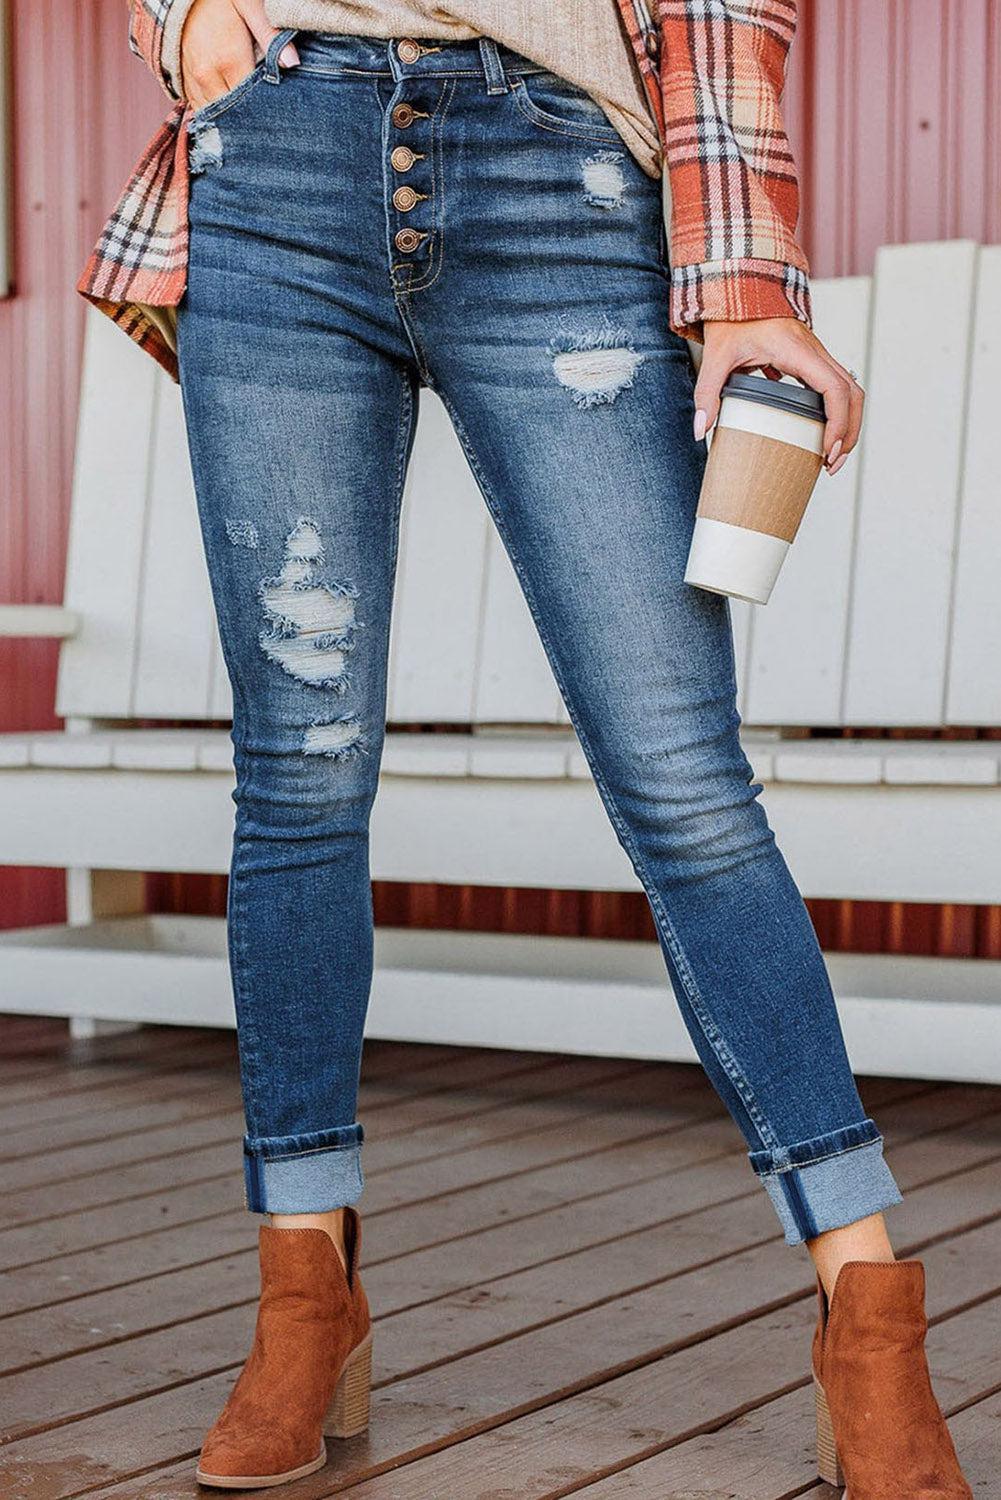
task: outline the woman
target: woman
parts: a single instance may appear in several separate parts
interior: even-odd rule
[[[661,0],[656,25],[640,0],[571,0],[535,8],[489,0],[260,0],[133,0],[131,40],[178,103],[144,156],[79,285],[181,381],[205,546],[234,701],[237,820],[229,903],[230,956],[239,1026],[248,1208],[270,1217],[260,1231],[262,1293],[254,1349],[206,1443],[196,1472],[206,1486],[258,1488],[311,1473],[324,1462],[323,1433],[349,1437],[367,1424],[371,1334],[358,1268],[361,1128],[354,1113],[373,947],[367,831],[382,747],[388,638],[400,497],[421,383],[444,400],[514,564],[611,821],[647,892],[678,1001],[707,1072],[740,1128],[790,1244],[806,1242],[817,1266],[820,1314],[814,1350],[822,1473],[834,1480],[840,1459],[854,1500],[948,1500],[970,1495],[927,1378],[921,1264],[895,1262],[881,1212],[900,1198],[850,1074],[826,971],[805,909],[769,827],[739,741],[728,605],[681,582],[705,452],[725,376],[741,365],[796,375],[825,393],[827,469],[834,474],[858,440],[863,393],[810,332],[806,261],[794,238],[798,192],[778,105],[795,12],[791,0]],[[661,147],[665,145],[672,203],[670,246],[662,238]],[[697,384],[683,333],[705,343]]]

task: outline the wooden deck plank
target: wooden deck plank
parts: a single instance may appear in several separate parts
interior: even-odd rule
[[[239,1086],[234,1078],[218,1076],[215,1071],[199,1073],[188,1070],[169,1070],[138,1079],[132,1078],[85,1091],[0,1104],[0,1127],[13,1153],[20,1157],[22,1143],[37,1128],[46,1127],[48,1136],[44,1149],[57,1149],[67,1139],[66,1130],[90,1132],[90,1126],[100,1123],[104,1115],[111,1124],[125,1109],[148,1106],[151,1090],[154,1086],[158,1100],[199,1099],[209,1094],[231,1106],[239,1102]]]
[[[831,1497],[833,1490],[816,1482],[816,1457],[812,1387],[806,1383],[796,1391],[753,1410],[719,1430],[700,1435],[576,1491],[585,1500],[647,1500],[656,1495],[669,1495],[710,1494],[706,1484],[729,1486],[729,1492],[743,1500],[783,1500],[792,1493]],[[972,1409],[993,1438],[994,1467],[1001,1456],[1001,1423],[990,1417],[991,1400],[982,1396],[997,1380],[997,1347],[1001,1339],[1001,1297],[937,1324],[929,1332],[928,1347],[937,1393],[947,1415],[960,1411],[951,1424],[962,1458],[973,1423],[962,1418]]]
[[[456,1123],[449,1119],[375,1135],[365,1152],[369,1179],[391,1173],[432,1171],[439,1156],[472,1154],[476,1147],[494,1156],[497,1148],[524,1135],[538,1136],[541,1154],[545,1154],[548,1133],[565,1129],[605,1097],[605,1084],[593,1081],[599,1072],[593,1059],[574,1059],[570,1068],[560,1070],[558,1082],[550,1085],[551,1093],[523,1096]],[[122,1237],[123,1210],[119,1207],[83,1212],[0,1230],[0,1267],[12,1267],[101,1240],[100,1224],[105,1223],[104,1242]],[[639,1133],[644,1127],[667,1128],[663,1109],[649,1117],[640,1107],[628,1111],[606,1112],[600,1118],[614,1131]],[[143,1212],[183,1219],[185,1190],[168,1201],[135,1202],[131,1217],[141,1219]],[[692,1082],[698,1085],[701,1111],[720,1113],[718,1104],[692,1069]],[[211,1211],[205,1208],[206,1183],[195,1188],[190,1217],[201,1217]],[[216,1212],[225,1212],[234,1199],[220,1183]],[[130,1235],[150,1226],[132,1221],[126,1230]],[[614,1070],[610,1081],[616,1096],[619,1091],[620,1073]],[[578,1097],[577,1083],[593,1084]],[[467,1094],[463,1100],[468,1111],[473,1102]],[[687,1113],[680,1114],[680,1123],[687,1123]],[[476,1175],[478,1155],[470,1169]],[[505,1165],[510,1166],[510,1156],[505,1152]]]
[[[736,1257],[609,1301],[461,1357],[427,1373],[385,1386],[374,1394],[375,1418],[362,1469],[394,1463],[432,1445],[444,1447],[466,1442],[475,1432],[520,1421],[519,1412],[564,1401],[568,1393],[602,1384],[616,1370],[661,1360],[667,1353],[709,1339],[734,1324],[741,1333],[764,1307],[804,1298],[805,1286],[790,1283],[788,1260],[771,1243]],[[138,1420],[158,1435],[187,1432],[201,1418],[206,1401],[220,1403],[233,1374],[207,1377],[135,1402],[130,1407],[130,1425]],[[102,1412],[45,1433],[50,1452],[59,1453],[66,1442],[106,1464],[112,1451],[124,1463],[115,1414]],[[904,1211],[921,1226],[922,1239],[934,1228],[936,1206],[945,1203],[943,1229],[954,1228],[968,1216],[969,1193],[953,1187],[950,1202],[940,1186],[933,1204],[922,1203],[920,1191],[909,1194]],[[42,1438],[28,1437],[4,1450],[11,1460],[41,1461],[33,1448]],[[64,1491],[48,1491],[41,1475],[35,1500],[52,1500]],[[989,1290],[997,1285],[996,1257],[988,1258]],[[993,1163],[989,1166],[991,1185],[1001,1195],[1001,1181]],[[150,1458],[169,1462],[179,1451],[155,1453],[151,1446]],[[980,1204],[988,1185],[979,1183],[977,1200]]]
[[[686,1338],[626,1372],[577,1389],[564,1386],[556,1401],[540,1402],[538,1391],[547,1378],[534,1360],[520,1361],[509,1344],[501,1369],[506,1389],[520,1395],[504,1422],[488,1428],[483,1380],[462,1385],[463,1401],[441,1392],[426,1375],[419,1383],[397,1385],[375,1395],[372,1434],[350,1445],[332,1445],[331,1461],[323,1472],[276,1494],[315,1500],[350,1488],[359,1500],[427,1500],[428,1495],[462,1495],[464,1500],[492,1499],[500,1482],[503,1492],[528,1499],[558,1494],[689,1437],[806,1382],[814,1304],[811,1296],[801,1296],[796,1303],[726,1328],[694,1344]],[[188,1500],[197,1494],[188,1459],[155,1474],[98,1491],[117,1500]],[[212,1401],[208,1381],[187,1390],[195,1399],[190,1408],[181,1404],[182,1390],[166,1394],[155,1429],[188,1415],[183,1432],[197,1448],[196,1402]],[[979,1284],[996,1282],[996,1258],[988,1245],[963,1258],[965,1301]],[[940,1294],[931,1301],[936,1314],[948,1313],[958,1300],[931,1251],[925,1259]],[[441,1426],[456,1422],[453,1445],[423,1460]],[[57,1456],[72,1427],[46,1434]],[[364,1481],[365,1470],[394,1466],[391,1475]],[[33,1489],[36,1500],[51,1500],[61,1490]],[[42,1443],[39,1437],[13,1446],[12,1453]],[[737,1290],[732,1278],[724,1288],[731,1303]],[[670,1316],[676,1297],[661,1309]],[[119,1447],[127,1457],[128,1447],[119,1437]],[[407,1436],[412,1447],[400,1448]]]
[[[665,1220],[630,1235],[602,1201],[589,1225],[583,1204],[536,1224],[527,1248],[507,1250],[515,1269],[487,1276],[481,1235],[472,1261],[464,1241],[439,1248],[436,1258],[437,1281],[430,1279],[427,1254],[424,1280],[409,1274],[414,1257],[377,1264],[365,1278],[378,1317],[377,1380],[384,1384],[551,1323],[626,1294],[646,1289],[759,1245],[767,1245],[778,1262],[775,1218],[764,1195],[756,1191],[752,1199],[693,1209],[691,1195],[672,1205],[686,1217]],[[173,1378],[192,1378],[225,1364],[249,1345],[254,1308],[245,1306],[203,1316],[194,1323],[131,1339],[121,1358],[110,1364],[104,1349],[53,1364],[26,1380],[19,1376],[0,1379],[0,1411],[5,1412],[3,1437],[29,1422],[31,1410],[46,1409],[51,1420],[74,1415],[76,1393],[83,1391],[93,1403],[103,1390],[108,1398],[129,1399],[154,1387],[157,1372],[169,1368]],[[911,1189],[921,1235],[931,1237],[943,1227],[920,1190]],[[627,1213],[642,1214],[647,1189],[618,1195]],[[672,1180],[709,1192],[708,1173],[690,1170]],[[528,1269],[519,1264],[519,1255],[536,1258]],[[589,1227],[593,1243],[578,1243]],[[1001,1192],[992,1205],[1001,1215]]]
[[[225,1051],[235,1056],[235,1032],[156,1024],[128,1027],[87,1038],[71,1037],[68,1021],[64,1018],[46,1019],[3,1014],[0,1032],[0,1076],[5,1076],[9,1068],[17,1072],[22,1061],[31,1060],[39,1084],[44,1078],[55,1085],[69,1073],[74,1075],[90,1067],[117,1062],[125,1064],[131,1061],[143,1063],[171,1055],[176,1058],[186,1055],[195,1058]],[[30,1050],[18,1040],[17,1024],[36,1021],[44,1025],[46,1040]]]
[[[169,1054],[157,1062],[145,1052],[132,1057],[60,1067],[44,1074],[43,1078],[29,1076],[11,1080],[4,1075],[0,1063],[0,1085],[4,1102],[12,1104],[30,1100],[42,1103],[46,1101],[83,1098],[104,1088],[128,1080],[143,1081],[151,1085],[164,1068],[179,1065],[175,1056]],[[212,1072],[220,1079],[235,1075],[235,1055],[219,1052],[204,1058],[187,1057],[182,1060],[185,1070],[194,1076]],[[4,1025],[0,1020],[0,1035]]]
[[[184,1151],[115,1169],[113,1175],[99,1167],[90,1172],[77,1172],[72,1177],[7,1191],[3,1195],[2,1228],[121,1202],[209,1176],[234,1176],[239,1171],[239,1130],[228,1147],[198,1147],[186,1155]],[[501,1109],[517,1099],[570,1089],[601,1077],[604,1070],[596,1058],[571,1059],[573,1069],[550,1067],[499,1075],[482,1095],[477,1091],[437,1087],[427,1095],[400,1097],[399,1093],[376,1085],[362,1085],[362,1112],[369,1123],[379,1111],[378,1138],[413,1128],[407,1124],[412,1111],[427,1124]]]
[[[242,1203],[242,1181],[229,1171],[224,1177],[208,1179],[173,1192],[134,1198],[127,1203],[14,1227],[0,1233],[0,1268],[10,1278],[21,1269],[32,1272],[71,1255],[122,1245],[150,1234],[163,1234],[173,1226],[204,1225],[203,1245],[207,1248],[213,1244],[212,1222],[238,1211]],[[401,1207],[436,1195],[432,1183],[441,1192],[453,1192],[453,1175],[461,1179],[463,1166],[472,1185],[482,1183],[484,1171],[492,1183],[502,1179],[495,1155],[502,1142],[487,1141],[455,1156],[444,1151],[381,1172],[373,1171],[369,1184],[368,1200],[373,1212],[393,1206]],[[558,1137],[548,1151],[540,1133],[535,1163],[565,1159],[568,1129],[548,1126],[545,1133]],[[412,1198],[413,1175],[422,1172],[429,1192]],[[248,1236],[255,1227],[247,1220]]]
[[[240,1181],[232,1171],[220,1173],[192,1168],[190,1181],[182,1178],[177,1191],[153,1190],[93,1211],[68,1209],[55,1217],[38,1211],[46,1200],[42,1189],[31,1196],[37,1213],[0,1230],[0,1265],[9,1268],[55,1258],[93,1244],[110,1243],[151,1230],[163,1231],[173,1224],[193,1222],[235,1209],[243,1201]],[[427,1164],[440,1155],[498,1141],[516,1142],[520,1135],[561,1125],[562,1120],[587,1115],[605,1096],[605,1084],[600,1082],[569,1099],[561,1094],[527,1106],[524,1098],[506,1102],[445,1131],[434,1125],[401,1133],[397,1145],[382,1138],[378,1128],[370,1137],[366,1158],[370,1189],[365,1212],[379,1212],[379,1177],[412,1164]],[[944,1127],[952,1120],[975,1117],[994,1102],[993,1091],[973,1087],[950,1090],[935,1112],[935,1122]],[[890,1127],[896,1118],[902,1126],[928,1125],[924,1111],[917,1111],[913,1100],[889,1109],[885,1118]],[[595,1064],[593,1059],[574,1059],[570,1068],[559,1073],[563,1090],[585,1080]],[[696,1070],[689,1069],[689,1082],[695,1085],[699,1108],[719,1115],[719,1106]],[[63,1204],[62,1187],[47,1190],[50,1205]],[[657,1125],[667,1130],[672,1116],[663,1108],[657,1113]],[[227,1154],[220,1150],[205,1165],[218,1167]],[[168,1169],[184,1174],[185,1163],[167,1160]],[[684,1124],[695,1111],[688,1105],[683,1116]],[[635,1094],[642,1090],[635,1080],[629,1085]],[[618,1080],[613,1074],[610,1087],[617,1092]],[[659,1084],[650,1091],[660,1098]],[[673,1097],[678,1104],[678,1084]]]
[[[95,1143],[188,1117],[183,1100],[192,1095],[191,1114],[201,1114],[198,1103],[201,1096],[214,1093],[218,1096],[214,1113],[239,1107],[239,1084],[234,1074],[228,1071],[222,1078],[212,1074],[198,1076],[183,1071],[158,1073],[154,1098],[148,1097],[131,1110],[121,1107],[108,1112],[100,1099],[78,1111],[61,1112],[37,1125],[18,1123],[8,1160],[18,1160],[78,1144]],[[405,1075],[404,1087],[409,1098],[446,1086],[455,1069],[473,1069],[477,1064],[449,1058],[432,1060],[412,1075]],[[527,1059],[511,1061],[503,1052],[489,1052],[478,1061],[487,1079],[495,1072],[500,1076],[519,1071],[534,1072],[537,1066]],[[388,1104],[400,1097],[396,1091],[383,1087],[379,1099]],[[563,1059],[549,1063],[549,1068],[559,1067]],[[605,1069],[611,1071],[612,1064],[605,1062]]]
[[[475,1220],[450,1224],[459,1240],[454,1254],[441,1241],[442,1223],[434,1211],[427,1217],[430,1248],[407,1249],[399,1242],[412,1214],[407,1209],[366,1216],[365,1257],[369,1278],[378,1271],[380,1309],[386,1313],[417,1300],[448,1297],[469,1289],[466,1255],[475,1255],[478,1285],[559,1254],[651,1227],[729,1198],[751,1197],[769,1232],[776,1232],[771,1211],[749,1173],[740,1148],[718,1155],[726,1126],[713,1121],[709,1137],[702,1126],[684,1136],[695,1157],[687,1164],[675,1149],[659,1154],[653,1175],[636,1174],[629,1147],[598,1160],[611,1174],[592,1183],[589,1196],[567,1200],[566,1194],[550,1197],[509,1221],[496,1222],[496,1203],[490,1221],[475,1228],[476,1203],[470,1205]],[[245,1249],[220,1266],[218,1257],[144,1278],[111,1291],[98,1291],[7,1318],[1,1325],[5,1366],[17,1366],[106,1342],[113,1324],[123,1338],[182,1317],[199,1317],[219,1306],[255,1298],[257,1286],[254,1222],[242,1211],[214,1224],[231,1246],[233,1233],[243,1232]],[[207,1244],[198,1225],[192,1235],[202,1254],[216,1243]],[[704,1162],[712,1162],[712,1173],[699,1172]]]
[[[510,1201],[511,1184],[506,1188],[505,1213],[510,1222],[495,1226],[497,1203],[491,1191],[484,1202],[467,1203],[468,1194],[460,1194],[453,1200],[440,1200],[425,1211],[390,1210],[384,1223],[374,1191],[366,1212],[366,1264],[389,1259],[401,1264],[412,1251],[421,1252],[420,1225],[425,1224],[424,1241],[433,1244],[449,1235],[478,1236],[474,1248],[484,1276],[514,1272],[529,1259],[524,1247],[532,1243],[536,1259],[543,1259],[558,1247],[587,1242],[589,1216],[602,1213],[602,1194],[615,1194],[622,1179],[643,1187],[636,1200],[641,1204],[641,1224],[650,1225],[679,1212],[733,1196],[760,1196],[760,1191],[749,1174],[737,1136],[722,1118],[688,1128],[669,1146],[655,1139],[638,1150],[628,1142],[621,1150],[595,1158],[595,1178],[584,1201],[575,1200],[565,1184],[561,1193],[519,1203]],[[194,1261],[193,1272],[200,1284],[203,1262],[232,1253],[235,1236],[252,1268],[255,1237],[254,1223],[241,1210],[201,1224],[197,1216],[210,1209],[219,1186],[210,1179],[190,1187],[184,1184],[177,1195],[149,1195],[160,1230],[156,1242],[135,1241],[136,1220],[132,1218],[133,1242],[112,1250],[112,1260],[120,1274],[125,1267],[148,1268],[153,1281],[165,1255],[185,1243]],[[33,1312],[21,1315],[19,1326],[3,1325],[9,1363],[17,1364],[57,1354],[67,1347],[61,1334],[55,1347],[40,1342],[39,1308],[30,1298],[55,1291],[58,1305],[66,1308],[67,1334],[72,1340],[77,1323],[72,1315],[76,1303],[85,1300],[92,1310],[81,1314],[89,1327],[122,1320],[113,1318],[105,1303],[120,1301],[122,1290],[89,1294],[75,1283],[82,1257],[71,1254],[54,1261],[40,1275],[29,1267],[27,1277],[7,1276],[7,1304],[13,1307],[16,1296],[26,1295]],[[456,1279],[443,1263],[440,1249],[434,1247],[403,1276],[428,1289],[427,1295],[443,1296],[468,1284],[468,1277]],[[938,1110],[940,1124],[962,1123],[970,1109],[984,1106],[978,1090],[950,1090],[951,1107]],[[915,1117],[913,1103],[906,1101],[884,1113],[889,1138],[928,1123],[923,1117]],[[555,1240],[546,1238],[545,1215],[559,1211],[568,1225],[574,1222],[573,1204],[579,1201],[578,1239],[565,1242],[559,1229]],[[711,1181],[696,1184],[684,1173],[694,1163],[711,1160],[722,1152],[730,1156],[725,1165],[715,1164]],[[179,1200],[185,1204],[184,1212],[173,1211],[172,1219],[192,1217],[197,1221],[178,1230],[165,1229],[158,1210]],[[485,1234],[501,1242],[501,1259],[491,1261]],[[517,1222],[535,1215],[543,1217],[526,1232]],[[152,1304],[142,1295],[141,1276],[134,1293],[148,1312]],[[255,1295],[255,1274],[250,1270],[244,1296]],[[236,1204],[240,1193],[233,1173],[226,1176]],[[178,1279],[177,1262],[168,1258],[166,1274]],[[48,1323],[49,1331],[63,1327],[59,1311]],[[612,1200],[609,1211],[625,1212],[621,1196]],[[518,1186],[538,1189],[535,1173]],[[155,1305],[159,1310],[164,1290],[156,1288]],[[197,1296],[192,1314],[206,1309]],[[95,1263],[95,1269],[110,1258],[105,1253]],[[75,1287],[67,1304],[64,1287]],[[183,1304],[184,1281],[176,1289]],[[687,1183],[688,1198],[677,1196]],[[546,1176],[560,1176],[559,1165]],[[517,1244],[517,1257],[512,1257],[510,1246]],[[589,1170],[586,1159],[576,1170]],[[157,1326],[167,1320],[156,1315]]]
[[[772,1211],[747,1169],[743,1145],[699,1071],[686,1066],[411,1047],[379,1043],[362,1097],[369,1112],[364,1266],[377,1317],[375,1417],[370,1437],[334,1447],[327,1469],[275,1497],[312,1500],[352,1487],[365,1500],[409,1500],[434,1494],[496,1500],[497,1484],[525,1499],[593,1489],[682,1451],[697,1429],[677,1420],[705,1363],[732,1373],[716,1381],[711,1425],[794,1398],[804,1370],[788,1377],[798,1319],[811,1314],[807,1260],[782,1252]],[[0,1320],[0,1399],[8,1442],[0,1452],[0,1492],[19,1500],[58,1500],[85,1490],[129,1500],[196,1496],[190,1460],[247,1351],[256,1289],[256,1220],[237,1207],[240,1110],[222,1110],[213,1140],[201,1118],[149,1125],[129,1162],[121,1133],[82,1143],[73,1123],[139,1111],[137,1083],[148,1083],[150,1109],[174,1104],[185,1051],[163,1047],[123,1049],[121,1073],[64,1068],[65,1079],[84,1078],[62,1122],[49,1103],[27,1129],[52,1129],[50,1153],[10,1163],[17,1223],[0,1234],[0,1256],[17,1265],[3,1279],[19,1310]],[[862,1094],[887,1136],[890,1160],[908,1195],[892,1221],[897,1241],[922,1247],[944,1312],[953,1323],[998,1294],[997,1222],[1001,1217],[1001,1091],[875,1079]],[[657,1445],[641,1444],[664,1418],[652,1371],[667,1387],[670,1435]],[[237,1098],[234,1057],[221,1048],[210,1073]],[[80,1196],[60,1209],[60,1183],[40,1184],[28,1169],[42,1163]],[[969,1359],[970,1409],[990,1405]],[[14,1127],[31,1115],[24,1093],[11,1104]],[[751,1333],[766,1353],[752,1382]],[[53,1075],[42,1073],[39,1100],[54,1098]],[[579,1477],[563,1482],[564,1460]]]
[[[8,1157],[3,1169],[3,1181],[8,1193],[36,1189],[44,1185],[78,1181],[92,1173],[106,1176],[123,1167],[212,1144],[233,1143],[238,1162],[239,1143],[243,1130],[242,1112],[235,1104],[229,1113],[204,1117],[191,1124],[152,1125],[138,1135],[128,1132],[100,1136],[88,1142],[64,1142],[59,1150],[45,1150],[14,1159]],[[455,1066],[454,1054],[461,1049],[449,1048],[450,1058],[431,1060],[406,1083],[393,1087],[386,1083],[361,1084],[365,1113],[397,1104],[403,1099],[418,1097],[425,1093],[439,1095],[447,1090],[447,1081]],[[483,1069],[488,1079],[495,1068],[499,1078],[505,1077],[511,1053],[489,1052],[483,1055]],[[588,1059],[594,1065],[600,1060]]]
[[[99,1111],[70,1119],[65,1122],[49,1121],[36,1127],[19,1129],[8,1158],[11,1163],[43,1158],[48,1160],[64,1147],[85,1146],[123,1139],[132,1141],[147,1134],[157,1127],[182,1121],[217,1118],[232,1111],[233,1105],[218,1099],[211,1089],[161,1099],[157,1098],[132,1108],[109,1112]]]

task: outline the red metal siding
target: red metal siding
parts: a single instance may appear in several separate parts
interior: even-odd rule
[[[33,0],[12,5],[15,295],[0,304],[0,598],[12,602],[59,601],[61,594],[83,311],[72,285],[111,201],[164,108],[164,97],[126,48],[123,0]],[[966,235],[991,243],[1001,237],[1001,0],[801,0],[801,29],[790,67],[787,115],[804,178],[803,233],[817,276],[865,272],[880,242]],[[377,891],[379,914],[390,920],[634,936],[649,931],[641,897],[412,888]],[[1001,954],[1001,912],[816,902],[814,916],[828,945]],[[48,643],[0,642],[0,729],[51,728],[56,652]],[[59,919],[62,880],[55,872],[0,872],[0,926]],[[221,881],[157,879],[154,894],[165,905],[220,910]]]
[[[1001,2],[992,0],[801,0],[799,33],[790,64],[786,117],[803,174],[803,233],[815,276],[867,273],[879,244],[966,236],[985,243],[1001,239]]]

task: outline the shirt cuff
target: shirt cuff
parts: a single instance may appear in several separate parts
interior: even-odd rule
[[[701,341],[703,323],[707,321],[746,321],[765,318],[792,317],[811,327],[812,317],[808,275],[801,267],[782,261],[736,259],[673,267],[671,275],[670,317],[672,329],[684,337]]]

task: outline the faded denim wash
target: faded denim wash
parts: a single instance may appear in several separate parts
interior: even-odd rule
[[[358,1200],[362,1186],[356,1095],[373,954],[368,829],[383,740],[389,631],[401,496],[421,384],[444,401],[516,570],[610,819],[648,894],[677,1000],[707,1072],[741,1130],[791,1243],[887,1207],[899,1197],[851,1075],[825,966],[807,913],[771,831],[739,739],[728,603],[682,583],[705,452],[692,438],[693,372],[687,345],[670,330],[660,187],[639,168],[597,105],[581,92],[491,42],[444,43],[406,63],[394,42],[300,34],[301,67],[278,72],[283,31],[250,78],[191,117],[190,279],[179,313],[180,370],[203,534],[234,703],[237,819],[229,898],[229,937],[247,1125],[245,1149],[247,1205],[254,1211],[317,1212]]]

